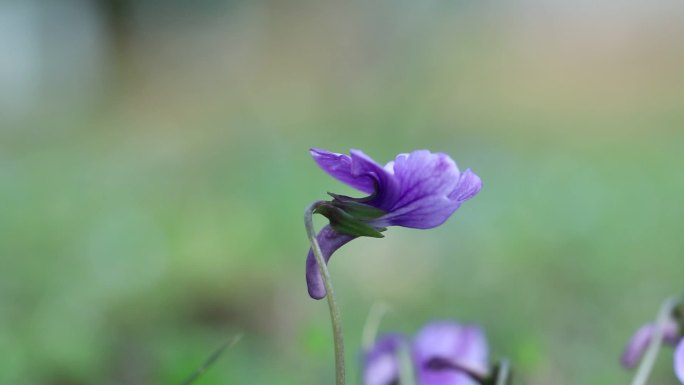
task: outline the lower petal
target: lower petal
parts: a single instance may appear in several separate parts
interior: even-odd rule
[[[332,229],[329,225],[325,225],[321,230],[316,237],[326,264],[334,252],[342,246],[355,238],[351,236],[338,233]],[[319,268],[312,250],[309,248],[306,264],[306,278],[309,295],[315,299],[321,299],[326,296],[326,292]]]
[[[674,358],[674,369],[678,379],[684,385],[684,338],[679,343],[675,351]]]
[[[420,370],[418,376],[421,385],[480,385],[479,382],[463,372],[451,370],[436,371],[432,370]]]

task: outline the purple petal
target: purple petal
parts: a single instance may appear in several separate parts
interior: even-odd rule
[[[459,181],[455,189],[449,196],[450,198],[458,201],[463,202],[472,198],[481,190],[482,184],[481,179],[474,173],[469,169],[468,169],[460,175]]]
[[[479,178],[469,170],[465,173],[461,174],[456,164],[448,155],[440,153],[432,153],[426,150],[420,150],[407,154],[402,154],[386,167],[393,167],[395,177],[398,183],[400,192],[399,197],[390,209],[388,214],[381,219],[385,224],[424,229],[435,227],[446,221],[459,207],[466,200],[471,198],[479,191],[481,184]]]
[[[674,358],[674,367],[675,373],[680,382],[684,385],[684,339],[682,339],[677,346],[675,351]]]
[[[627,368],[632,368],[636,366],[640,360],[646,349],[653,333],[653,324],[646,324],[639,328],[630,339],[623,353],[621,360],[622,365]]]
[[[325,225],[321,230],[316,237],[320,247],[323,257],[327,263],[334,252],[342,246],[355,238],[348,235],[336,233],[329,225]],[[326,296],[326,292],[319,268],[312,250],[309,248],[306,264],[306,278],[309,295],[315,299],[321,299]]]
[[[655,328],[651,322],[639,328],[631,338],[623,353],[621,360],[622,365],[627,368],[633,368],[638,364],[646,350],[651,340]],[[670,344],[674,344],[680,339],[678,324],[673,320],[668,320],[663,331],[663,342]]]
[[[457,367],[466,368],[470,371],[483,375],[488,374],[488,348],[485,336],[482,330],[476,326],[466,326],[444,321],[445,322],[434,322],[425,326],[415,337],[413,345],[413,353],[414,359],[418,366],[418,376],[420,384],[429,385],[477,385],[476,381],[462,371],[453,368]],[[440,368],[429,364],[436,361],[447,364]]]
[[[396,383],[399,377],[399,363],[397,354],[401,344],[407,343],[405,337],[397,334],[392,334],[381,337],[369,351],[365,353],[363,360],[363,385],[390,385]]]
[[[369,204],[385,209],[395,201],[399,192],[392,173],[390,172],[360,150],[350,150],[351,156],[331,152],[319,149],[311,149],[310,152],[313,158],[320,167],[329,174],[344,183],[350,186],[368,194],[375,194],[374,199]]]
[[[399,197],[400,191],[398,181],[390,168],[381,166],[371,158],[359,150],[353,149],[350,151],[352,162],[352,174],[361,176],[362,175],[368,176],[375,181],[376,188],[374,191],[374,198],[369,204],[384,210],[389,211]]]
[[[325,172],[342,182],[356,189],[369,194],[372,194],[375,188],[373,179],[366,175],[360,175],[352,173],[352,159],[349,155],[335,153],[320,149],[310,149],[310,153],[314,160]]]

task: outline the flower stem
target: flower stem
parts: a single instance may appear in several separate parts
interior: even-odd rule
[[[655,328],[652,335],[646,352],[642,360],[631,384],[634,385],[645,385],[652,370],[656,360],[658,353],[663,341],[664,330],[668,320],[672,315],[673,312],[679,301],[675,298],[669,298],[661,305],[658,316],[656,321]]]
[[[312,218],[314,211],[322,202],[315,202],[305,209],[304,219],[307,235],[314,255],[322,277],[326,293],[333,332],[335,356],[336,380],[336,385],[345,385],[345,367],[344,346],[340,312],[336,300],[330,275],[317,240]]]
[[[499,363],[498,373],[496,381],[496,385],[506,385],[510,383],[509,379],[510,375],[510,364],[508,360],[506,359],[502,359]]]

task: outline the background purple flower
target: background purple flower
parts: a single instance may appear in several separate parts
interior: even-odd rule
[[[364,365],[362,379],[364,385],[386,385],[398,383],[399,378],[399,361],[397,355],[402,344],[408,344],[407,340],[404,336],[397,334],[388,334],[378,339],[374,345],[364,356]]]
[[[621,360],[624,367],[633,368],[638,364],[646,350],[652,338],[655,328],[652,323],[648,323],[639,328],[630,339],[623,353]],[[663,336],[663,342],[670,345],[674,345],[680,340],[679,325],[673,320],[669,320],[665,325]]]
[[[623,365],[628,368],[633,368],[640,362],[642,357],[647,349],[655,331],[655,327],[651,322],[639,328],[631,338],[622,356],[621,361]],[[665,325],[663,332],[663,342],[669,345],[676,346],[674,357],[674,369],[677,376],[681,383],[684,384],[684,336],[681,335],[680,326],[677,321],[673,319],[669,319]]]
[[[359,150],[351,150],[349,155],[340,154],[318,149],[311,149],[310,153],[318,165],[327,173],[346,184],[371,196],[360,201],[364,204],[380,210],[385,213],[377,217],[364,220],[364,223],[376,229],[382,229],[388,226],[400,226],[421,229],[428,229],[441,225],[459,208],[462,203],[476,195],[481,190],[481,179],[469,169],[461,173],[454,161],[446,154],[420,150],[407,154],[401,154],[384,166],[379,164]],[[339,233],[326,226],[317,236],[326,263],[337,249],[355,237],[350,235]],[[316,299],[325,298],[325,290],[312,252],[310,249],[307,259],[307,283],[310,296]]]
[[[488,372],[488,348],[485,336],[482,330],[476,326],[461,325],[451,322],[434,322],[425,326],[414,338],[413,347],[414,359],[417,365],[417,376],[420,384],[433,385],[477,385],[476,381],[461,369],[466,369],[472,373],[476,373],[485,378]]]
[[[418,385],[475,385],[479,383],[466,372],[474,374],[483,378],[489,374],[488,348],[485,336],[481,329],[476,326],[460,325],[454,322],[441,321],[428,324],[420,330],[409,344],[407,339],[399,335],[390,335],[380,338],[376,343],[364,356],[363,379],[363,385],[388,385],[397,384],[399,377],[399,365],[398,350],[403,342],[410,346],[416,379]]]

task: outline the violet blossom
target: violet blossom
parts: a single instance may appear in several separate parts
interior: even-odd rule
[[[317,239],[326,263],[337,249],[358,236],[382,237],[382,233],[389,225],[420,229],[433,228],[442,224],[467,200],[475,196],[481,190],[481,179],[469,169],[461,172],[454,161],[446,154],[421,150],[399,155],[383,167],[360,150],[351,150],[349,155],[335,153],[319,149],[311,149],[310,152],[315,162],[326,172],[340,181],[364,193],[369,194],[367,198],[354,198],[332,194],[334,199],[319,206],[317,212],[328,217],[331,223],[320,230]],[[313,252],[309,250],[306,266],[307,285],[310,296],[316,299],[324,298],[326,293]]]
[[[631,338],[625,349],[621,359],[622,365],[627,368],[633,368],[641,361],[642,357],[647,349],[655,331],[655,324],[649,323],[639,328]],[[672,346],[676,346],[674,356],[674,367],[675,373],[681,383],[684,384],[684,336],[682,332],[680,324],[674,318],[670,318],[664,325],[662,339],[663,343]]]
[[[410,349],[412,363],[417,385],[476,385],[489,376],[488,347],[484,333],[478,326],[462,325],[448,321],[431,322],[421,329],[412,340],[398,334],[390,334],[379,338],[374,345],[364,354],[362,380],[363,385],[395,385],[399,383],[400,369],[399,349],[404,346]]]

